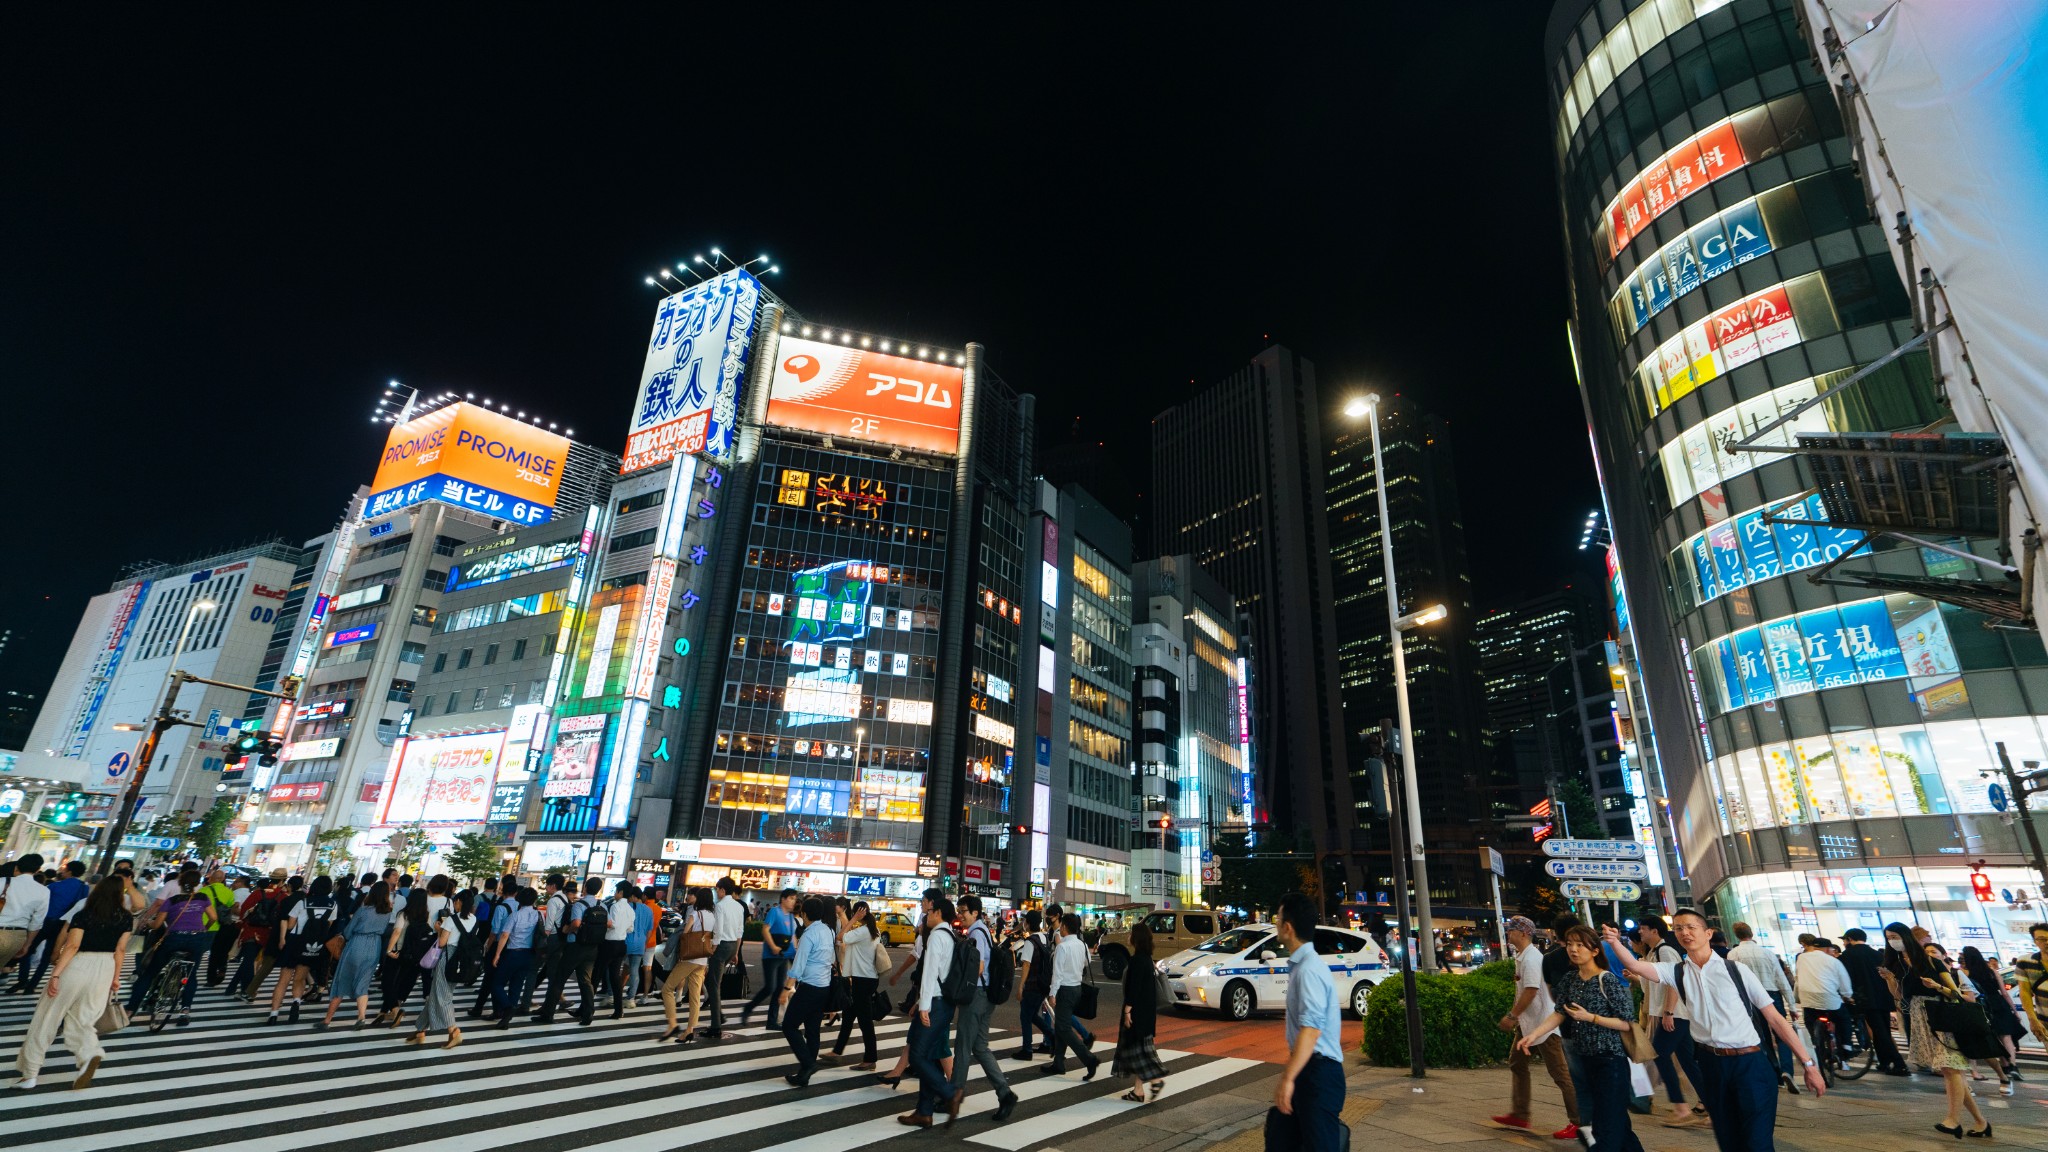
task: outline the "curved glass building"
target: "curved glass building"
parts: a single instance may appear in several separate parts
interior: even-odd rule
[[[1580,381],[1655,736],[1656,801],[1669,815],[1692,896],[1726,921],[1747,920],[1780,947],[1802,930],[1830,934],[1900,919],[1925,924],[1945,944],[2013,955],[2040,912],[2040,883],[1993,778],[2001,744],[2013,763],[2048,760],[2040,715],[2048,710],[2048,657],[2036,633],[1994,627],[1984,615],[1922,597],[1808,579],[1863,540],[1860,531],[1827,523],[1806,461],[1793,449],[1798,432],[1894,432],[1939,429],[1950,417],[1923,350],[1890,356],[1917,335],[1912,304],[1887,249],[1889,223],[1873,220],[1840,111],[1792,0],[1563,0],[1553,9],[1545,43]],[[1940,579],[1975,568],[1960,552],[1995,557],[1996,541],[1942,540],[1952,552],[1884,541],[1838,570]],[[1826,390],[1873,363],[1881,366],[1832,397]]]

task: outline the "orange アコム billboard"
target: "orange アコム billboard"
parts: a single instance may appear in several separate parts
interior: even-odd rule
[[[440,500],[520,524],[537,524],[551,519],[570,442],[564,437],[493,411],[458,402],[392,428],[363,515],[371,518],[426,500]]]
[[[780,342],[766,417],[769,424],[919,450],[951,454],[958,453],[964,370],[960,367],[785,336]]]

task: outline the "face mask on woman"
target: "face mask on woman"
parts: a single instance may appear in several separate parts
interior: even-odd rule
[[[1903,941],[1894,936],[1887,936],[1887,944],[1892,950],[1903,952],[1904,948]]]

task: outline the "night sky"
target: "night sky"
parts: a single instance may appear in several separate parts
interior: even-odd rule
[[[1416,396],[1451,420],[1477,592],[1484,606],[1544,591],[1590,571],[1574,544],[1595,487],[1564,340],[1567,303],[1540,40],[1547,4],[1354,4],[1341,8],[1043,10],[1037,23],[985,23],[993,9],[878,22],[865,10],[773,6],[752,24],[714,25],[693,5],[658,21],[491,7],[443,22],[401,9],[354,10],[321,22],[269,7],[218,20],[219,9],[108,9],[59,25],[15,7],[1,17],[0,376],[9,402],[13,561],[0,568],[0,626],[14,629],[0,688],[44,690],[87,601],[133,560],[180,560],[274,535],[298,541],[326,530],[373,468],[385,431],[367,418],[386,381],[472,392],[544,414],[609,450],[620,450],[656,296],[642,277],[714,246],[780,263],[769,285],[813,320],[954,346],[978,339],[1010,385],[1039,396],[1042,444],[1080,434],[1109,445],[1142,482],[1150,417],[1277,340],[1313,359],[1333,408],[1351,382]]]

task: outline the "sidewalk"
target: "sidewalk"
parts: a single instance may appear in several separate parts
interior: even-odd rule
[[[1356,1149],[1427,1146],[1458,1150],[1539,1149],[1573,1152],[1579,1147],[1546,1136],[1566,1122],[1560,1099],[1539,1065],[1534,1070],[1534,1134],[1493,1129],[1486,1117],[1506,1109],[1509,1079],[1505,1067],[1476,1070],[1432,1070],[1423,1082],[1411,1080],[1405,1070],[1375,1068],[1356,1055],[1347,1070],[1350,1092],[1345,1113]],[[1921,1073],[1909,1078],[1873,1077],[1842,1083],[1824,1098],[1780,1096],[1777,1148],[1786,1152],[1929,1152],[1960,1147],[1955,1139],[1933,1131],[1945,1108],[1940,1078]],[[1263,1147],[1263,1120],[1274,1082],[1270,1075],[1167,1111],[1137,1118],[1106,1133],[1118,1152],[1259,1152]],[[2014,1098],[2000,1097],[1995,1082],[1973,1083],[1980,1107],[1995,1128],[1993,1141],[1966,1141],[1971,1149],[1999,1147],[2048,1150],[2048,1084],[2037,1079],[2020,1084]],[[1709,1129],[1664,1129],[1654,1118],[1632,1115],[1632,1124],[1647,1152],[1711,1152],[1716,1147]]]

